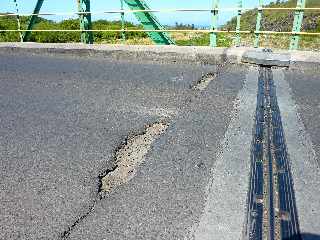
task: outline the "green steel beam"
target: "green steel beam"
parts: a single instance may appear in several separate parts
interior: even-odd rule
[[[259,47],[260,33],[259,34],[261,26],[262,14],[263,0],[259,0],[259,6],[257,15],[256,24],[255,39],[254,43],[254,47],[257,48]]]
[[[241,19],[242,12],[243,0],[239,0],[238,3],[238,9],[239,7],[237,15],[236,34],[236,47],[239,47],[241,43],[240,29]]]
[[[88,44],[92,44],[93,42],[93,36],[92,32],[85,31],[88,30],[92,30],[91,15],[90,13],[85,13],[81,14],[80,12],[90,12],[90,0],[77,0],[78,4],[79,17],[80,25],[80,30],[82,30],[81,35],[81,42]]]
[[[301,8],[305,8],[305,0],[297,0],[297,4],[296,8],[297,8],[295,12],[293,25],[292,32],[300,32],[303,20],[304,12]],[[291,38],[290,46],[290,50],[297,50],[298,48],[300,36],[296,34],[293,34]]]
[[[211,11],[212,15],[212,21],[211,30],[217,30],[218,26],[218,19],[219,9],[218,11],[219,4],[219,0],[213,0],[213,10]],[[216,32],[212,32],[210,35],[210,46],[213,47],[217,47],[217,34]]]
[[[121,26],[122,30],[126,29],[125,28],[125,15],[123,11],[121,14]],[[122,35],[122,39],[123,43],[125,42],[126,38],[125,30],[124,32],[123,30],[121,34]],[[121,8],[121,10],[124,10],[124,4],[123,0],[120,0]]]
[[[27,30],[23,35],[23,41],[25,42],[30,40],[31,32],[30,30],[32,30],[35,24],[38,17],[37,15],[32,15],[30,19],[29,20],[27,27],[28,32]],[[45,0],[38,0],[34,10],[33,13],[34,14],[38,14],[41,8],[44,1]]]
[[[163,30],[163,32],[147,32],[148,35],[156,44],[161,45],[171,45],[175,44],[174,41],[170,38],[169,34],[165,32],[165,28],[162,26],[158,20],[155,15],[150,12],[134,12],[135,17],[138,19],[143,26],[145,30]],[[128,6],[131,10],[147,10],[151,9],[149,7],[144,0],[124,0],[124,1]]]

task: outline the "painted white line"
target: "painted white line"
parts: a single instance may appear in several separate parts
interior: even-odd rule
[[[231,121],[224,138],[221,149],[221,153],[217,158],[216,162],[212,170],[212,178],[208,187],[207,194],[207,200],[204,212],[195,231],[195,240],[230,240],[241,239],[246,212],[246,206],[247,194],[249,183],[250,155],[254,117],[256,106],[258,75],[258,68],[252,66],[247,75],[243,89],[239,92],[238,97],[235,102],[235,109],[232,115]]]

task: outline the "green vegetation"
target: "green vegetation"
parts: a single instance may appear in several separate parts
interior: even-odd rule
[[[267,10],[263,12],[262,26],[261,30],[284,31],[291,31],[295,12],[286,10],[273,11]],[[54,43],[69,42],[80,42],[80,32],[33,32],[31,36],[31,41],[38,42],[50,42]],[[171,33],[172,38],[176,41],[177,45],[188,45],[209,46],[209,34],[201,33],[180,33]],[[79,23],[78,19],[72,19],[56,22],[44,19],[39,17],[36,24],[35,29],[79,29]],[[5,17],[0,17],[0,41],[20,41],[18,32],[1,32],[1,29],[17,29],[17,24],[16,17],[10,16]],[[290,40],[290,35],[261,35],[261,46],[265,47],[280,48],[288,48]],[[320,16],[319,12],[306,11],[304,17],[302,31],[313,32],[320,32]],[[122,43],[121,32],[94,32],[94,39],[95,43]],[[257,9],[244,12],[241,19],[241,30],[255,31]],[[146,33],[140,32],[126,32],[126,44],[152,44],[152,41],[148,38]],[[302,36],[300,43],[300,49],[320,50],[320,36]],[[93,22],[93,29],[121,29],[121,21],[115,21],[97,20]],[[228,47],[233,45],[234,34],[218,34],[218,46],[223,47]],[[276,2],[271,3],[265,7],[296,7],[296,0],[292,0],[286,1],[276,0]],[[251,34],[242,34],[242,46],[253,46],[254,36]],[[236,26],[236,16],[220,28],[224,30],[234,30]],[[171,29],[196,29],[194,25],[187,25],[176,23],[174,27],[167,27]],[[320,7],[320,0],[306,0],[308,7]],[[129,22],[125,22],[127,29],[142,29],[142,25],[135,25]],[[27,17],[20,17],[21,28],[25,30],[27,23]]]
[[[263,17],[261,25],[261,30],[264,31],[291,32],[294,18],[294,11],[284,10],[267,10],[263,12]],[[288,48],[290,40],[290,35],[263,35],[261,38],[261,46],[276,48]],[[301,31],[310,32],[320,32],[320,16],[319,11],[313,12],[309,11],[305,11],[303,23]],[[257,9],[251,10],[244,13],[241,18],[241,30],[245,30],[254,31],[256,24]],[[320,36],[301,36],[300,47],[301,49],[320,50]],[[267,7],[280,8],[296,8],[296,0],[283,1],[277,0],[277,1],[265,6]],[[236,25],[236,19],[234,16],[222,29],[235,29]],[[253,41],[253,36],[243,35],[242,38],[242,43],[245,45],[252,45]],[[306,0],[306,7],[320,7],[320,0]]]
[[[170,35],[175,39],[176,44],[182,46],[209,46],[210,42],[210,38],[209,34],[203,33],[190,33],[192,34],[185,33],[181,34],[175,33],[174,33]],[[232,45],[232,40],[230,36],[231,35],[226,34],[222,33],[224,34],[219,34],[218,42],[218,46],[221,46],[228,47]]]
[[[35,42],[53,43],[74,42],[80,42],[80,32],[32,32],[31,36],[30,41]],[[78,19],[72,19],[66,20],[59,22],[50,21],[43,18],[39,17],[36,24],[34,29],[41,30],[59,30],[64,29],[73,30],[77,30],[80,28]],[[114,43],[121,40],[121,32],[94,32],[94,41],[97,43]],[[92,22],[92,29],[121,29],[121,21],[113,21],[99,20]],[[17,22],[16,17],[10,16],[5,17],[0,17],[0,29],[10,29],[14,30],[17,29]],[[0,42],[9,41],[20,41],[19,34],[16,32],[0,32]],[[127,32],[126,34],[127,38],[147,38],[147,34],[143,32]],[[142,26],[133,24],[129,22],[126,22],[126,28],[131,29],[142,29]],[[27,17],[20,17],[21,27],[22,29],[26,29],[27,25]]]
[[[33,32],[29,41],[36,42],[52,43],[75,42],[80,42],[80,32]],[[171,33],[171,34],[177,45],[186,45],[209,46],[209,34],[183,33]],[[56,22],[39,17],[34,29],[42,30],[45,29],[66,29],[75,30],[79,29],[79,23],[78,19],[72,19]],[[122,43],[121,33],[119,32],[94,32],[94,43]],[[145,32],[126,32],[126,44],[153,44]],[[93,29],[121,29],[121,21],[113,21],[99,20],[97,21],[92,21]],[[16,17],[10,16],[6,17],[0,17],[0,29],[17,29],[17,22]],[[0,32],[0,42],[16,41],[15,42],[20,40],[18,32]],[[230,46],[233,41],[220,34],[218,42],[220,46]],[[167,27],[170,29],[195,29],[194,25],[185,25],[177,22],[174,27]],[[142,25],[135,25],[129,22],[125,23],[127,29],[142,29]],[[25,17],[21,17],[20,20],[22,29],[26,29],[28,19]]]
[[[289,10],[267,10],[263,12],[262,26],[261,30],[270,31],[276,31],[287,32],[292,30],[292,26],[294,18],[294,12]],[[319,32],[320,30],[320,16],[319,11],[315,12],[306,11],[304,14],[304,20],[303,22],[302,31]],[[255,9],[244,13],[241,18],[241,30],[247,30],[254,31],[256,23],[257,9]],[[280,2],[279,0],[275,3],[271,3],[265,7],[276,8],[296,8],[296,0],[291,0],[284,2]],[[320,0],[306,0],[306,7],[320,7]],[[224,28],[229,29],[235,29],[236,23],[236,18],[234,17],[226,24]]]
[[[261,30],[266,31],[291,32],[294,18],[294,11],[284,10],[274,11],[276,10],[268,10],[263,12],[263,17],[261,25],[262,25]],[[290,35],[262,35],[260,39],[260,47],[277,48],[288,48],[290,41]],[[319,11],[315,12],[305,11],[304,18],[302,27],[302,31],[311,32],[320,32],[320,16]],[[241,30],[255,31],[256,25],[257,9],[244,12],[241,18]],[[320,36],[302,36],[300,42],[300,49],[313,50],[320,51]],[[175,41],[181,45],[209,45],[209,34],[197,34],[199,35],[182,40]],[[276,8],[296,8],[296,0],[282,1],[278,0],[265,6],[265,7]],[[218,46],[223,47],[228,47],[233,45],[234,34],[226,34],[218,34]],[[254,38],[254,34],[243,34],[241,44],[244,46],[253,46]],[[223,30],[236,30],[236,16],[220,28]],[[320,0],[306,0],[306,7],[320,7]]]

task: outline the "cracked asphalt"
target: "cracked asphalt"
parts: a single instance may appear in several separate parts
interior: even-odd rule
[[[212,170],[223,150],[220,146],[226,135],[236,135],[228,126],[237,116],[238,95],[253,70],[246,65],[206,66],[177,64],[137,63],[90,57],[43,56],[26,54],[14,55],[0,53],[0,202],[0,239],[61,239],[63,234],[67,231],[67,239],[192,239],[206,207],[210,182],[215,182]],[[138,167],[136,176],[127,183],[120,186],[98,199],[99,175],[114,166],[114,153],[128,136],[143,132],[144,126],[165,119],[169,124],[167,131],[156,140],[143,163]],[[319,102],[320,75],[288,70],[284,71],[285,79],[289,84],[306,132],[311,138],[318,164],[320,151]],[[191,87],[205,74],[219,71],[217,75],[203,91],[195,90]],[[243,117],[241,123],[251,130],[254,120],[248,115],[247,119]],[[73,228],[69,229],[77,220],[84,216]],[[230,164],[230,172],[240,169],[233,169],[234,165]],[[87,215],[88,209],[94,204],[92,211]],[[251,132],[242,135],[251,138]],[[241,130],[241,126],[230,124],[236,128]],[[225,214],[233,214],[227,208]],[[241,186],[249,186],[245,181]]]

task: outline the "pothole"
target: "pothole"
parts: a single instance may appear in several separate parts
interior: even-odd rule
[[[216,73],[208,73],[204,75],[203,75],[193,87],[194,90],[197,90],[202,91],[206,89],[211,81],[215,79],[217,75]]]
[[[101,185],[100,192],[109,192],[114,188],[131,180],[135,175],[137,167],[145,160],[146,155],[150,149],[152,144],[161,134],[165,132],[169,125],[164,122],[160,122],[147,126],[143,134],[133,136],[128,138],[125,145],[116,152],[116,167],[111,171],[101,178]]]
[[[107,170],[101,175],[97,177],[101,180],[97,190],[97,195],[93,202],[89,206],[88,210],[82,215],[78,217],[74,223],[67,228],[61,235],[62,240],[68,239],[69,236],[75,227],[79,224],[89,215],[94,211],[95,206],[98,200],[100,200],[104,197],[103,193],[107,193],[114,188],[129,181],[134,177],[138,165],[142,163],[145,159],[146,154],[148,153],[151,147],[153,142],[163,133],[167,130],[169,124],[164,121],[162,121],[146,126],[145,130],[141,134],[128,137],[125,144],[117,150],[115,158],[116,162],[113,168]]]

